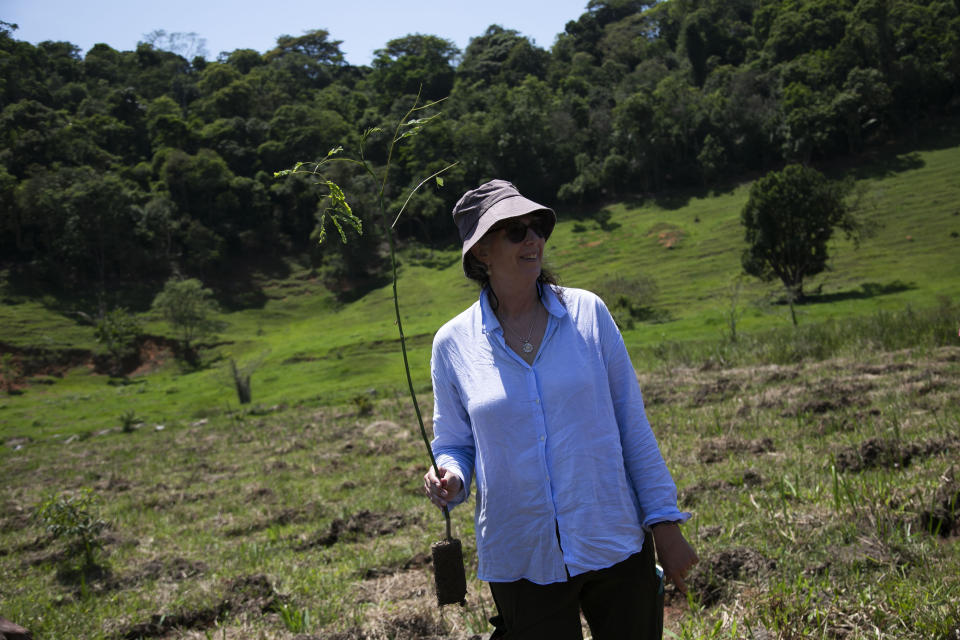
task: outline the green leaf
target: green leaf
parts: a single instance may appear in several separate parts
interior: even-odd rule
[[[328,189],[328,193],[326,197],[331,204],[322,212],[319,221],[318,243],[322,244],[326,237],[325,227],[327,214],[337,230],[343,243],[348,242],[343,225],[346,224],[353,228],[361,236],[363,232],[361,219],[354,214],[340,186],[329,180],[324,181]]]
[[[372,127],[365,130],[361,137],[361,144],[363,145],[370,136],[377,134],[382,133],[383,130],[379,127]]]

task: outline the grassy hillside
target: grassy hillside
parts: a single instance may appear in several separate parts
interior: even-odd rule
[[[253,376],[253,400],[261,406],[338,404],[373,390],[380,394],[406,393],[393,317],[390,286],[374,291],[353,304],[341,305],[302,267],[286,280],[261,283],[268,302],[262,307],[223,315],[227,328],[206,355],[208,367],[184,374],[165,354],[127,385],[111,386],[104,375],[92,375],[89,366],[77,366],[25,384],[19,395],[0,396],[0,430],[2,434],[32,437],[85,432],[115,425],[119,415],[132,411],[151,424],[200,418],[230,406],[235,401],[223,364],[231,357],[241,363],[263,361]],[[637,365],[646,368],[661,362],[664,343],[717,343],[730,331],[725,319],[735,299],[741,315],[737,331],[759,336],[770,328],[790,326],[787,308],[777,303],[779,287],[739,276],[743,242],[739,216],[750,187],[745,183],[718,193],[673,193],[668,196],[614,204],[602,209],[559,208],[560,221],[547,249],[547,259],[566,285],[602,291],[611,277],[654,283],[659,293],[654,300],[655,321],[639,321],[623,332]],[[960,182],[960,137],[955,126],[944,126],[912,144],[883,150],[854,167],[834,167],[836,176],[853,173],[864,192],[864,210],[875,233],[857,249],[841,237],[831,244],[833,270],[806,283],[812,301],[798,309],[801,326],[816,325],[834,318],[865,317],[883,310],[921,309],[960,298]],[[400,295],[415,387],[429,389],[429,344],[438,326],[476,299],[477,290],[462,277],[455,249],[435,252],[423,261],[423,250],[402,256]],[[80,325],[66,302],[7,294],[0,296],[1,341],[19,347],[98,349],[89,326]],[[144,317],[149,333],[162,334],[169,329],[154,318]],[[447,264],[443,269],[424,267],[423,262]]]

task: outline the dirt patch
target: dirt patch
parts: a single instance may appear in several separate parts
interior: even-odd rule
[[[102,477],[94,484],[94,488],[101,491],[123,492],[129,490],[131,486],[130,482],[116,474],[110,473],[106,477]]]
[[[16,387],[20,388],[35,383],[29,379],[40,376],[35,382],[41,384],[49,384],[51,380],[42,380],[43,375],[60,378],[73,368],[84,366],[99,374],[109,374],[120,373],[131,376],[141,375],[159,368],[177,353],[178,345],[176,341],[160,336],[145,334],[137,339],[136,350],[128,357],[123,359],[118,371],[111,355],[103,353],[96,353],[92,350],[68,348],[60,349],[47,349],[36,347],[20,347],[0,342],[0,355],[11,353],[12,360],[20,372]]]
[[[735,548],[721,551],[715,555],[702,560],[692,574],[688,582],[693,592],[700,600],[702,606],[710,606],[719,602],[730,595],[732,583],[738,580],[765,575],[776,568],[776,562],[766,558],[754,550],[747,548]]]
[[[138,640],[142,638],[161,637],[166,636],[175,629],[204,629],[213,626],[229,609],[228,603],[224,602],[217,606],[210,607],[197,610],[182,611],[168,614],[153,614],[148,622],[139,623],[121,631],[113,637],[125,640]]]
[[[392,534],[404,526],[418,522],[420,518],[399,512],[375,514],[367,510],[362,510],[345,519],[336,519],[332,521],[327,532],[319,534],[313,539],[300,545],[297,549],[304,550],[319,546],[328,547],[340,542],[353,542],[361,539]]]
[[[247,495],[247,500],[249,501],[265,499],[267,500],[271,500],[275,497],[275,493],[272,489],[265,487],[260,487],[250,491]]]
[[[700,482],[685,488],[678,493],[679,500],[682,505],[687,506],[692,506],[697,503],[702,495],[714,492],[720,492],[736,490],[745,486],[755,486],[762,483],[762,477],[757,473],[753,471],[746,471],[738,481],[717,480],[709,482]]]
[[[449,637],[446,625],[424,613],[416,612],[407,612],[383,618],[379,623],[386,635],[380,635],[368,629],[352,628],[345,631],[325,633],[321,636],[303,634],[295,636],[293,640],[366,640],[373,638],[388,637],[395,640],[445,640]],[[470,636],[479,640],[481,636]]]
[[[16,554],[21,561],[26,566],[37,566],[43,564],[53,564],[65,558],[66,554],[61,550],[51,553],[43,551],[54,543],[54,539],[48,535],[43,535],[8,549],[4,548],[0,549],[0,556]],[[26,523],[30,523],[29,519]]]
[[[653,226],[647,233],[647,238],[656,238],[657,243],[661,246],[667,249],[672,249],[678,246],[684,236],[683,232],[680,228],[668,223],[660,223]]]
[[[175,357],[178,346],[176,342],[159,336],[143,336],[139,342],[136,360],[128,365],[130,367],[128,375],[135,376],[143,375],[158,369]]]
[[[707,403],[714,402],[720,402],[726,399],[732,394],[740,390],[742,386],[737,381],[729,378],[720,377],[709,383],[700,385],[694,393],[690,401],[693,406],[700,406]]]
[[[64,557],[57,567],[56,578],[61,585],[75,587],[77,588],[76,595],[80,596],[80,587],[82,583],[94,593],[101,593],[117,589],[119,584],[109,567],[97,564],[78,566],[74,566],[66,563],[67,557]]]
[[[367,580],[389,576],[402,571],[408,571],[430,565],[432,561],[430,553],[423,553],[417,554],[400,564],[395,566],[389,566],[370,568],[366,570],[363,577]]]
[[[903,468],[909,466],[914,458],[945,454],[960,448],[960,437],[946,437],[911,443],[906,443],[892,439],[870,438],[857,445],[843,448],[835,452],[836,466],[837,470],[843,472],[859,472],[874,468]]]
[[[788,408],[783,414],[786,418],[806,414],[818,415],[855,407],[864,407],[870,404],[867,393],[875,388],[872,383],[860,383],[842,382],[831,379],[816,386],[810,390],[808,399]]]
[[[0,533],[24,529],[30,525],[33,521],[33,515],[31,511],[26,509],[19,505],[11,503],[7,503],[2,510],[2,515],[0,515]]]
[[[321,517],[323,513],[323,509],[321,505],[314,503],[310,503],[302,507],[283,509],[276,513],[257,520],[251,523],[230,528],[224,534],[231,537],[246,535],[275,526],[284,526],[289,524],[306,522]]]
[[[445,626],[441,623],[426,615],[418,612],[411,612],[392,617],[386,621],[386,627],[395,630],[397,639],[403,638],[411,640],[443,640],[447,638]]]
[[[744,453],[761,454],[775,451],[773,440],[769,438],[763,438],[751,440],[746,440],[725,437],[707,441],[702,445],[698,455],[699,461],[707,464],[721,461],[730,453]]]
[[[858,445],[844,448],[836,452],[836,467],[839,472],[858,472],[873,468],[898,468],[908,466],[913,455],[911,447],[894,440],[875,438],[871,438]]]
[[[205,573],[208,569],[207,565],[201,561],[191,561],[183,558],[175,557],[167,559],[155,559],[144,564],[135,572],[124,578],[124,582],[135,584],[150,580],[165,579],[173,581],[185,580]]]
[[[262,574],[237,577],[225,583],[223,596],[217,604],[193,610],[183,610],[171,613],[153,614],[149,621],[135,624],[120,630],[112,637],[124,640],[168,636],[174,629],[205,629],[212,626],[227,614],[255,613],[260,614],[276,610],[284,604],[285,598],[277,593],[267,578]]]
[[[908,363],[887,363],[878,365],[870,364],[866,364],[856,367],[855,371],[860,374],[873,375],[877,376],[884,375],[911,370],[915,368],[915,365]]]
[[[46,349],[38,347],[19,347],[0,341],[0,356],[10,354],[13,364],[20,373],[16,386],[22,386],[24,379],[34,376],[47,376],[61,377],[69,370],[79,366],[93,366],[94,355],[90,350],[80,349]]]
[[[919,526],[923,529],[944,538],[954,537],[960,534],[960,482],[952,478],[943,478],[931,501],[932,507],[921,511],[918,520]]]
[[[215,491],[210,491],[192,492],[172,490],[168,487],[164,485],[159,485],[154,489],[155,493],[144,498],[142,503],[144,508],[152,509],[156,511],[161,511],[174,506],[182,504],[188,504],[203,501],[213,501],[219,494]],[[164,490],[168,493],[159,494]]]
[[[763,380],[763,384],[777,384],[796,379],[801,374],[795,369],[777,368],[766,376]]]

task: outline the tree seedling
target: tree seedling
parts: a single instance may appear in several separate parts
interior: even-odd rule
[[[416,135],[437,116],[414,117],[435,106],[439,100],[421,105],[419,94],[413,105],[398,122],[388,147],[386,163],[379,176],[363,153],[366,140],[372,135],[382,133],[380,129],[369,129],[362,135],[359,160],[340,156],[343,148],[338,146],[330,150],[322,160],[310,163],[298,162],[293,169],[276,172],[276,177],[299,173],[309,173],[317,179],[317,183],[326,187],[329,204],[320,214],[316,236],[321,244],[325,239],[327,218],[332,222],[343,243],[348,242],[344,227],[349,227],[362,235],[363,223],[353,212],[342,189],[334,182],[327,178],[325,172],[331,163],[338,161],[356,164],[379,184],[377,203],[385,233],[388,239],[392,272],[392,285],[395,317],[409,392],[422,437],[435,472],[440,475],[425,428],[411,377],[399,304],[396,250],[393,230],[411,199],[419,189],[433,179],[440,188],[444,185],[441,175],[457,163],[450,164],[419,182],[408,194],[403,204],[391,223],[385,204],[385,195],[393,154],[399,141]],[[435,583],[438,605],[458,603],[465,604],[466,584],[461,542],[452,536],[449,510],[444,506],[443,511],[446,527],[446,538],[431,545],[435,576]]]
[[[107,525],[99,516],[99,499],[90,488],[85,488],[75,495],[52,495],[37,506],[36,513],[37,520],[54,539],[61,539],[66,542],[68,557],[77,558],[81,561],[79,574],[81,582],[81,592],[85,595],[87,591],[86,582],[86,574],[88,570],[97,567],[96,553],[103,545],[100,535]]]

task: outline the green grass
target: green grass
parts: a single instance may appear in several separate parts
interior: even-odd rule
[[[107,387],[105,378],[78,367],[51,385],[31,385],[23,395],[0,398],[0,432],[32,436],[79,432],[112,426],[119,416],[132,409],[152,423],[188,420],[218,411],[234,402],[223,364],[232,356],[240,364],[263,359],[252,380],[254,401],[262,406],[341,403],[372,388],[387,394],[406,393],[389,286],[374,291],[352,304],[340,305],[306,269],[295,266],[289,279],[262,281],[266,306],[222,315],[228,326],[219,345],[207,353],[208,368],[183,374],[172,362],[127,387]],[[648,365],[650,354],[670,352],[663,345],[713,345],[730,332],[726,317],[731,307],[734,283],[740,278],[738,333],[762,342],[769,330],[789,327],[789,310],[777,301],[779,286],[739,276],[743,241],[739,218],[750,185],[741,185],[719,194],[673,193],[668,200],[613,204],[597,219],[597,211],[560,208],[560,221],[547,249],[547,259],[567,285],[599,290],[613,274],[629,279],[645,276],[658,286],[657,319],[623,328],[630,353]],[[942,147],[892,150],[854,168],[865,194],[864,209],[876,232],[856,249],[841,237],[831,244],[833,270],[806,282],[807,292],[819,292],[797,310],[801,326],[913,309],[921,310],[960,300],[960,188],[955,167],[960,165],[960,146]],[[476,299],[477,289],[463,278],[454,249],[435,252],[448,267],[439,270],[418,266],[422,261],[401,254],[400,296],[415,388],[429,389],[429,345],[437,327]],[[5,342],[18,346],[99,350],[90,329],[50,300],[39,301],[7,296],[0,309]],[[144,317],[147,331],[161,334],[170,330],[156,318]],[[933,133],[948,142],[958,137],[950,127]],[[659,235],[670,232],[675,242],[667,249]]]
[[[443,637],[461,640],[485,633],[492,606],[486,587],[476,579],[471,505],[453,510],[454,534],[464,542],[469,586],[467,607],[435,608],[428,546],[444,534],[443,520],[419,493],[427,463],[406,398],[374,399],[371,414],[362,416],[352,407],[296,407],[251,413],[232,412],[157,430],[148,425],[126,433],[119,428],[68,442],[49,438],[7,446],[0,453],[4,481],[0,487],[0,591],[5,615],[43,638],[125,638],[149,633],[166,637],[293,638],[298,632],[344,640]],[[960,444],[960,346],[921,351],[865,352],[853,358],[724,369],[681,368],[640,374],[650,417],[680,490],[681,506],[695,514],[686,529],[702,560],[689,581],[694,597],[689,601],[668,590],[667,638],[882,638],[946,639],[960,621],[960,524],[939,535],[924,528],[923,514],[960,487],[954,463]],[[71,494],[92,487],[107,525],[97,570],[88,575],[85,596],[62,542],[48,536],[30,514],[49,495]]]

